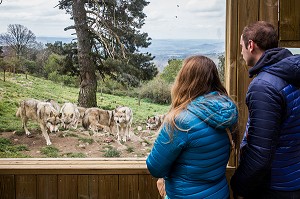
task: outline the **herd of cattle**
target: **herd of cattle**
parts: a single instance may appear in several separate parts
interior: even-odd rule
[[[21,118],[23,128],[27,136],[31,134],[27,127],[28,120],[36,121],[40,126],[42,134],[46,141],[47,146],[52,144],[49,137],[48,132],[57,132],[60,127],[67,129],[76,129],[80,122],[85,129],[98,133],[98,131],[108,131],[113,134],[114,129],[116,129],[116,134],[117,140],[125,142],[130,139],[131,135],[130,129],[133,121],[133,114],[132,109],[126,106],[118,106],[113,110],[104,110],[96,107],[88,108],[80,107],[73,103],[67,102],[60,106],[56,101],[52,100],[42,101],[35,99],[28,99],[20,102],[16,115],[16,116]],[[164,119],[164,115],[160,115],[158,116],[148,117],[147,122],[147,129],[155,130],[160,127]]]

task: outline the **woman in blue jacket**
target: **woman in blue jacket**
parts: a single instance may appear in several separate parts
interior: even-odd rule
[[[171,91],[172,103],[163,125],[151,151],[146,161],[148,169],[153,176],[157,178],[164,178],[167,198],[175,199],[180,198],[190,199],[211,198],[218,199],[229,198],[229,189],[225,175],[226,167],[230,153],[230,142],[225,128],[230,128],[237,122],[238,112],[235,104],[229,97],[219,78],[216,66],[212,60],[203,56],[193,56],[185,59],[182,67],[177,76],[173,87]]]

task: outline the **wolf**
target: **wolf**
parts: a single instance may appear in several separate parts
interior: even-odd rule
[[[29,119],[37,122],[41,128],[42,134],[46,141],[47,146],[52,144],[51,142],[47,131],[52,132],[58,132],[61,121],[61,114],[54,108],[50,102],[44,102],[34,99],[28,99],[20,102],[20,105],[17,111],[16,116],[21,118],[23,128],[24,128],[26,135],[30,135],[31,134],[28,129],[27,127],[27,123]]]
[[[122,136],[122,141],[125,142],[131,138],[130,130],[133,118],[133,114],[132,110],[128,107],[124,106],[117,106],[113,112],[115,125],[117,129],[117,140],[120,141]],[[121,136],[120,134],[121,132]]]
[[[62,113],[62,125],[64,128],[65,129],[70,129],[71,127],[75,129],[77,129],[78,124],[80,117],[80,113],[77,107],[77,105],[69,102],[65,102],[60,110],[61,115]]]
[[[77,108],[78,108],[80,115],[78,123],[82,125],[82,122],[84,114],[87,108],[78,106]]]
[[[53,107],[54,108],[58,111],[60,111],[60,106],[55,100],[51,99],[47,99],[46,102],[52,103],[51,104]]]
[[[87,108],[84,113],[84,115],[82,121],[82,125],[85,129],[89,129],[93,131],[95,133],[99,131],[97,130],[103,131],[101,130],[105,129],[109,128],[110,133],[112,133],[112,129],[114,124],[113,121],[113,112],[110,110],[105,110],[95,107],[91,108]]]
[[[78,108],[80,115],[81,120],[82,119],[87,108],[78,106],[77,108]]]
[[[163,122],[165,117],[165,114],[161,114],[163,115],[158,115],[151,117],[148,116],[146,128],[151,130],[155,130],[159,129]]]

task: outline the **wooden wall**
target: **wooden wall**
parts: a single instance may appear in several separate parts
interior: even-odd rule
[[[99,199],[158,199],[160,198],[156,185],[156,179],[151,176],[146,168],[145,159],[88,159],[84,158],[70,159],[43,159],[32,158],[28,159],[0,159],[0,198],[3,199]],[[229,180],[233,174],[235,168],[227,168],[226,177]]]
[[[300,48],[300,15],[299,8],[300,8],[299,4],[299,0],[281,0],[279,4],[280,9],[279,22],[279,28],[280,32],[279,36],[280,42],[280,46]]]
[[[141,199],[159,199],[160,197],[156,185],[156,179],[151,176],[147,170],[144,159],[88,159],[84,158],[72,159],[41,159],[31,158],[29,159],[0,159],[0,198],[3,199],[90,199]]]
[[[248,111],[245,102],[245,98],[248,86],[251,80],[248,76],[248,69],[241,55],[241,48],[239,43],[241,34],[244,27],[249,24],[256,21],[261,20],[269,21],[271,23],[278,29],[279,37],[279,45],[283,47],[295,47],[300,48],[300,23],[299,0],[226,0],[226,35],[225,58],[225,76],[226,88],[237,104],[239,109],[239,140],[241,140],[244,133],[248,115]],[[229,164],[232,166],[236,166],[237,162],[233,163],[232,159]],[[239,142],[236,147],[239,148]]]
[[[78,199],[116,199],[120,198],[129,199],[151,199],[160,198],[156,187],[156,180],[148,174],[94,174],[90,175],[80,174],[55,174],[6,174],[0,175],[0,195],[1,199]]]

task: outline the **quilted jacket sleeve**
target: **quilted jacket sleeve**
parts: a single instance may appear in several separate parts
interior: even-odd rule
[[[186,140],[187,134],[188,133],[179,131],[175,131],[172,141],[170,141],[169,135],[165,126],[161,129],[161,130],[148,157],[146,161],[147,167],[152,176],[159,178],[163,177],[167,177],[171,170],[173,163],[179,155],[184,147]]]
[[[267,185],[268,177],[270,173],[270,166],[277,142],[284,109],[284,104],[281,94],[269,82],[259,79],[253,80],[249,88],[246,98],[246,102],[249,112],[248,129],[246,130],[247,134],[247,144],[241,148],[239,167],[237,169],[231,180],[231,187],[234,193],[241,196],[248,197]]]

